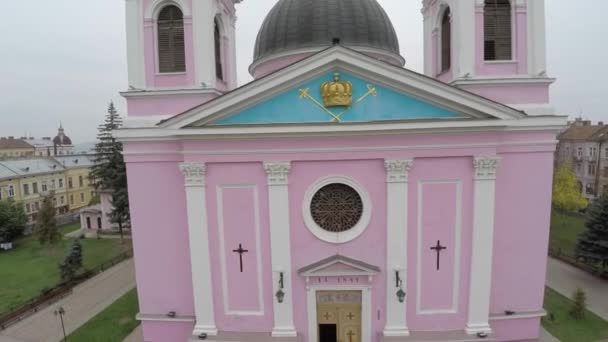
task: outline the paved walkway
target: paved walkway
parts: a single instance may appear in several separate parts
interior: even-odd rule
[[[142,329],[140,324],[128,337],[123,340],[123,342],[143,342],[143,334]]]
[[[71,295],[44,309],[32,316],[8,328],[0,333],[0,342],[57,342],[63,338],[59,319],[52,312],[62,305],[66,311],[64,318],[66,333],[71,333],[111,304],[135,286],[134,264],[132,258],[119,264],[76,287]]]
[[[587,298],[587,306],[589,310],[608,321],[608,282],[597,278],[575,267],[552,258],[549,258],[548,262],[547,277],[547,285],[558,292],[570,299],[575,290],[579,287],[585,291]]]

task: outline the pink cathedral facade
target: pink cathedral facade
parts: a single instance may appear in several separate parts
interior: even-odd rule
[[[567,121],[551,109],[545,59],[544,0],[423,0],[425,75],[406,69],[390,19],[375,0],[310,0],[280,0],[267,17],[258,36],[254,60],[249,70],[256,80],[236,89],[235,46],[236,0],[126,0],[129,89],[121,94],[128,100],[126,127],[114,133],[123,142],[128,175],[140,319],[145,342],[226,341],[376,342],[385,341],[533,341],[539,337],[548,244],[553,157],[557,132]]]

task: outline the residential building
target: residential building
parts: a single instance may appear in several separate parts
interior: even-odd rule
[[[93,163],[91,155],[71,155],[46,158],[29,158],[5,160],[0,161],[0,200],[13,200],[23,203],[25,211],[31,223],[35,221],[42,202],[43,197],[53,192],[54,196],[53,201],[58,214],[63,214],[73,211],[77,211],[89,204],[94,194],[94,188],[88,177],[90,168]]]
[[[45,137],[39,139],[35,138],[24,138],[23,140],[34,148],[34,155],[41,157],[48,157],[74,154],[74,146],[70,138],[66,135],[62,124],[60,124],[57,135],[53,138]]]
[[[235,36],[238,0],[130,0],[126,2],[128,90],[123,92],[128,110],[125,127],[112,133],[124,146],[139,304],[143,339],[148,342],[227,341],[301,342],[493,341],[534,341],[539,337],[546,272],[556,136],[567,122],[567,117],[556,115],[551,106],[545,52],[545,0],[423,0],[425,75],[404,68],[398,37],[386,12],[376,0],[278,0],[259,30],[250,67],[254,81],[236,89]]]
[[[67,156],[57,156],[53,158],[65,168],[66,190],[66,194],[68,199],[68,203],[70,211],[75,211],[80,209],[89,205],[94,194],[94,186],[89,178],[89,171],[93,164],[93,156],[89,155],[71,155]]]
[[[584,120],[580,118],[569,124],[568,128],[558,136],[559,143],[556,153],[556,165],[570,165],[576,174],[581,192],[587,199],[592,200],[608,190],[604,185],[608,185],[608,125],[600,122],[594,126],[590,120]]]
[[[12,136],[8,137],[0,137],[0,159],[13,158],[30,157],[34,155],[34,148],[30,145],[20,139],[16,139]]]

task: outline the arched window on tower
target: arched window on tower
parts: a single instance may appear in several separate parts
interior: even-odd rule
[[[512,13],[510,0],[486,0],[484,14],[484,58],[489,61],[494,60],[512,60]]]
[[[220,25],[216,17],[214,21],[214,32],[215,54],[216,77],[221,80],[225,79],[223,74],[222,55],[222,49],[221,36]]]
[[[451,66],[451,26],[450,11],[449,7],[446,8],[442,17],[441,36],[441,73],[449,70]]]
[[[170,5],[163,8],[160,13],[158,19],[158,54],[159,72],[163,73],[186,72],[184,32],[183,13],[177,6]]]

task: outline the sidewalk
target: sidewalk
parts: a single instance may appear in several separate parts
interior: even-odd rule
[[[587,298],[587,308],[594,313],[608,321],[608,282],[597,278],[577,268],[552,258],[548,258],[547,285],[558,292],[570,299],[575,290],[579,287],[585,291]]]
[[[0,342],[8,341],[39,342],[57,342],[63,338],[60,321],[52,312],[60,306],[63,306],[66,312],[64,318],[66,334],[69,334],[96,315],[135,286],[134,264],[132,258],[119,264],[74,288],[73,293],[69,296],[1,332],[0,333]]]

